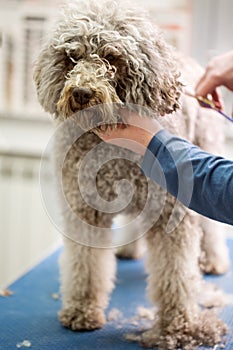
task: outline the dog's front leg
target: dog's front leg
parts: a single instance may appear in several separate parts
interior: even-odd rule
[[[65,326],[73,330],[89,330],[100,328],[105,322],[104,311],[107,305],[110,291],[114,288],[115,269],[116,261],[111,242],[112,237],[111,231],[112,214],[107,214],[102,210],[97,208],[98,203],[94,202],[98,190],[95,189],[96,182],[99,190],[99,181],[105,191],[105,182],[97,177],[98,167],[95,162],[98,158],[98,153],[88,159],[88,153],[96,147],[98,139],[94,134],[88,133],[77,139],[76,130],[72,125],[58,129],[55,141],[55,168],[58,179],[57,184],[62,223],[62,231],[64,235],[64,250],[61,257],[60,263],[61,281],[62,309],[59,314],[60,321]],[[83,166],[84,170],[79,170]]]
[[[93,248],[81,245],[65,237],[64,242],[64,250],[60,259],[61,287],[62,299],[63,307],[59,314],[60,321],[64,326],[74,330],[90,330],[100,328],[105,322],[104,311],[108,303],[108,296],[113,287],[113,280],[115,273],[115,259],[113,250],[107,249]]]

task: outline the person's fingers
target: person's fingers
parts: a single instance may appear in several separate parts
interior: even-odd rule
[[[221,98],[221,96],[217,90],[215,89],[212,93],[212,100],[217,108],[222,109],[223,109],[223,102]]]
[[[223,109],[223,102],[219,93],[216,89],[218,85],[213,77],[209,75],[208,70],[206,72],[199,81],[195,89],[195,93],[197,97],[200,96],[205,98],[211,100],[217,108],[222,109]],[[207,107],[208,109],[208,105],[199,101],[199,104],[203,107]]]
[[[214,80],[215,79],[209,78],[205,75],[206,76],[203,76],[197,85],[195,89],[195,92],[197,96],[207,97],[209,95],[207,94],[212,94],[215,89],[216,89],[217,85]]]
[[[105,141],[107,141],[121,137],[122,133],[121,130],[123,129],[118,129],[118,127],[114,128],[110,129],[110,128],[105,131],[101,131],[97,132],[97,135],[102,139]]]
[[[120,112],[121,116],[122,116],[124,121],[127,125],[126,129],[130,128],[129,130],[141,129],[152,134],[157,133],[160,129],[164,128],[162,126],[162,118],[159,116],[154,114],[152,118],[152,116],[153,115],[149,114],[149,111],[147,116],[145,115],[142,116],[136,112],[123,108]]]

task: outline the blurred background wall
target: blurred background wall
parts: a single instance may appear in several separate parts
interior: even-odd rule
[[[43,112],[37,101],[32,78],[32,69],[35,58],[41,46],[42,41],[52,24],[59,4],[59,0],[0,0],[0,149],[0,288],[5,286],[11,282],[60,244],[60,235],[50,221],[45,211],[41,198],[39,180],[40,158],[52,134],[53,130],[50,116]],[[195,57],[203,66],[214,55],[219,54],[232,48],[233,20],[232,22],[233,0],[131,0],[133,6],[134,1],[149,9],[152,19],[163,28],[169,41],[180,50]],[[233,158],[232,143],[233,127],[226,127],[227,142],[226,155]],[[226,102],[226,110],[231,114],[232,102],[232,96],[223,91]],[[52,185],[53,179],[51,174],[47,174],[46,181]]]

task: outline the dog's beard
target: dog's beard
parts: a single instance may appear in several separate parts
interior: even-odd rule
[[[92,107],[86,108],[79,111],[73,115],[78,124],[83,130],[87,131],[91,131],[98,132],[114,127],[117,123],[122,122],[119,111],[119,108],[122,107],[122,103],[100,103],[102,104],[97,104]]]
[[[102,85],[99,82],[97,86],[88,86],[94,93],[92,98],[85,104],[81,105],[76,101],[72,94],[72,92],[75,87],[72,83],[66,85],[63,90],[60,99],[57,104],[57,109],[60,116],[65,119],[75,116],[78,124],[83,130],[88,130],[98,128],[102,125],[109,125],[116,124],[119,120],[119,115],[118,111],[119,107],[123,105],[114,88],[109,82],[105,81]]]

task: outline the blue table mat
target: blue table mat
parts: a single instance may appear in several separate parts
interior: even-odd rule
[[[0,350],[6,350],[17,349],[17,345],[26,340],[30,341],[32,350],[84,350],[89,349],[119,350],[142,349],[138,343],[125,340],[125,333],[137,332],[138,326],[136,323],[132,322],[127,323],[127,320],[135,316],[136,310],[139,306],[151,307],[145,296],[146,281],[146,277],[143,260],[118,260],[117,284],[112,294],[107,314],[114,309],[120,310],[126,322],[120,323],[117,327],[117,322],[111,321],[105,325],[102,329],[90,332],[73,332],[61,326],[57,317],[57,313],[61,305],[60,299],[57,300],[52,297],[52,293],[58,293],[59,288],[58,258],[62,249],[60,249],[54,253],[9,287],[14,294],[8,297],[0,297]],[[205,279],[214,283],[219,286],[227,293],[233,293],[233,240],[229,240],[228,244],[231,251],[231,259],[232,263],[231,270],[227,274],[220,276],[206,276]],[[221,309],[220,316],[229,326],[229,331],[226,337],[226,343],[225,350],[233,350],[233,306],[231,305]],[[21,349],[26,349],[26,347],[21,347]]]

